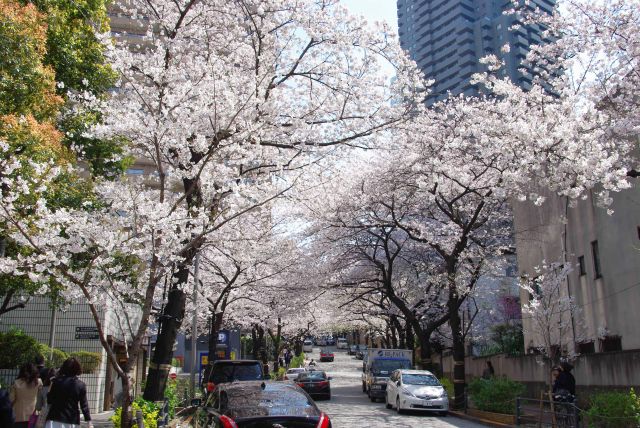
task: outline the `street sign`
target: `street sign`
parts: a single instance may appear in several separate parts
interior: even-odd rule
[[[75,326],[75,340],[94,340],[99,339],[98,327],[91,327]]]

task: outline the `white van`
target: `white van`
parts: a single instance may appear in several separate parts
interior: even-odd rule
[[[313,343],[312,341],[307,339],[303,343],[303,352],[307,353],[309,352],[313,352]]]
[[[337,349],[348,349],[348,343],[346,338],[338,338],[337,341]]]

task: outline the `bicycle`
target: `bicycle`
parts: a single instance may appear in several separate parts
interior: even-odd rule
[[[575,396],[571,394],[554,394],[553,398],[554,402],[554,412],[556,423],[558,428],[579,428],[579,419],[577,416],[577,408],[575,405]]]

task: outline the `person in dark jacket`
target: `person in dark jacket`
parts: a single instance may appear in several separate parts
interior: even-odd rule
[[[552,390],[553,394],[558,396],[562,396],[575,395],[575,379],[571,373],[567,372],[560,366],[555,366],[552,370],[553,375],[554,379]]]
[[[81,373],[81,364],[73,357],[64,361],[57,376],[52,381],[47,397],[47,402],[49,407],[46,428],[55,428],[63,424],[80,425],[80,408],[84,416],[85,421],[89,422],[89,427],[92,427],[90,413],[87,398],[86,385],[78,377]]]
[[[5,388],[0,388],[0,427],[9,427],[13,426],[14,422],[14,418],[13,407],[11,401],[9,397],[9,393]]]

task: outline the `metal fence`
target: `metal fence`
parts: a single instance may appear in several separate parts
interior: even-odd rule
[[[565,428],[578,428],[582,426],[582,415],[580,409],[573,402],[556,401],[518,397],[516,400],[516,425],[526,427],[542,427]]]

